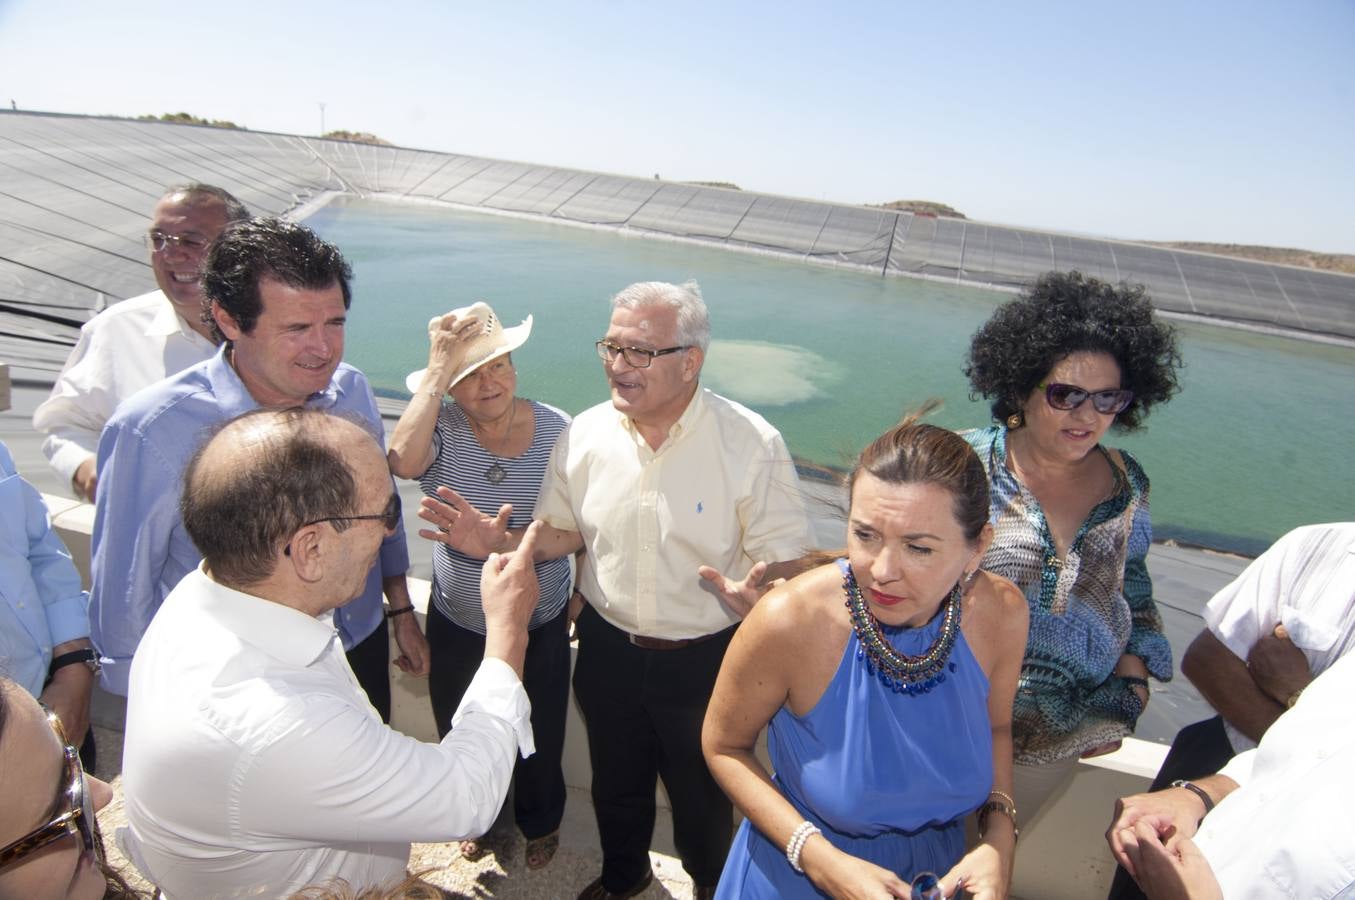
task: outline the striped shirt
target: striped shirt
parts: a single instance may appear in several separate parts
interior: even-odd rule
[[[484,514],[495,515],[503,504],[513,505],[509,528],[524,528],[532,521],[533,511],[554,443],[569,422],[568,415],[553,407],[529,400],[534,418],[533,442],[523,456],[500,457],[489,454],[478,442],[463,411],[456,403],[444,401],[433,435],[435,460],[418,481],[428,497],[436,496],[436,487],[448,485]],[[479,588],[483,560],[464,555],[439,542],[434,546],[432,599],[438,610],[460,627],[484,635],[485,623]],[[540,598],[529,625],[531,629],[554,619],[566,605],[571,586],[569,557],[536,563],[535,567],[540,586]],[[496,464],[505,473],[502,482],[493,485],[485,475]]]

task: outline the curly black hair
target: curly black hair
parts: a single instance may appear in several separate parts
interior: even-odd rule
[[[970,382],[972,399],[980,395],[991,400],[992,415],[1000,421],[1021,410],[1024,400],[1063,357],[1079,352],[1104,352],[1114,357],[1122,372],[1122,387],[1133,391],[1134,401],[1116,417],[1115,427],[1128,432],[1139,428],[1153,405],[1165,402],[1178,391],[1177,370],[1182,364],[1174,330],[1156,318],[1153,306],[1142,285],[1122,284],[1118,287],[1075,271],[1044,273],[1015,300],[1003,304],[973,336],[964,371]]]

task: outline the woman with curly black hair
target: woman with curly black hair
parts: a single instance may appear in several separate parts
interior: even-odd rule
[[[1072,772],[1079,758],[1112,752],[1132,730],[1148,701],[1147,676],[1169,681],[1172,673],[1171,653],[1153,597],[1145,560],[1151,539],[1147,476],[1129,453],[1103,447],[1099,441],[1112,425],[1126,432],[1138,429],[1152,407],[1169,399],[1178,389],[1176,373],[1181,364],[1173,330],[1158,320],[1142,286],[1114,286],[1076,272],[1048,272],[1017,299],[1002,305],[973,337],[965,371],[973,392],[989,399],[997,425],[964,433],[988,471],[994,540],[983,559],[983,569],[1010,578],[1025,594],[1030,610],[1029,636],[1013,713],[1015,804],[1027,822]]]

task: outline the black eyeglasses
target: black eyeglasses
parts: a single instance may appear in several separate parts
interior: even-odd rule
[[[378,514],[326,517],[304,523],[301,527],[327,522],[347,522],[369,520],[381,520],[386,531],[393,532],[399,527],[401,515],[402,504],[398,492],[392,492],[383,512]]]
[[[207,238],[196,234],[174,235],[168,234],[158,231],[152,231],[147,234],[145,239],[148,247],[157,253],[165,250],[172,245],[189,252],[198,252],[206,248],[210,242]]]
[[[47,720],[63,745],[64,765],[64,777],[58,788],[55,803],[57,812],[48,822],[0,849],[0,869],[4,869],[43,848],[69,835],[79,835],[85,851],[93,853],[99,862],[103,862],[103,847],[98,835],[96,818],[91,796],[77,750],[69,744],[59,719],[53,712],[47,711]]]
[[[690,345],[677,346],[656,350],[634,347],[622,347],[605,340],[598,340],[596,344],[597,354],[604,362],[612,363],[619,355],[625,360],[626,364],[634,368],[648,368],[655,357],[666,355],[690,349]]]
[[[1106,390],[1091,392],[1073,385],[1059,383],[1037,384],[1037,388],[1044,390],[1047,402],[1052,408],[1063,410],[1072,410],[1077,408],[1090,397],[1096,411],[1101,414],[1112,415],[1120,413],[1132,402],[1134,395],[1132,391],[1126,389]]]

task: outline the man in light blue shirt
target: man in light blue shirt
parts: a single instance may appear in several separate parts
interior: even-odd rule
[[[99,488],[94,526],[90,617],[94,642],[102,654],[105,688],[125,695],[131,659],[143,634],[167,594],[202,558],[183,526],[179,506],[184,469],[208,429],[251,409],[303,406],[344,414],[359,422],[380,442],[383,432],[371,387],[362,372],[341,362],[352,272],[337,249],[303,226],[275,219],[257,219],[228,227],[209,252],[201,278],[211,324],[223,342],[217,355],[134,395],[120,405],[101,435],[98,451]],[[386,538],[361,596],[334,616],[353,671],[385,721],[390,715],[387,630],[381,603],[383,590],[389,601],[401,656],[394,664],[415,674],[427,674],[427,648],[413,615],[405,578],[408,554],[402,527]]]
[[[0,441],[0,671],[55,710],[70,738],[78,746],[85,738],[97,659],[91,645],[86,593],[68,551],[51,527],[48,511],[39,493],[19,475],[7,447]],[[92,741],[81,755],[93,767]]]

